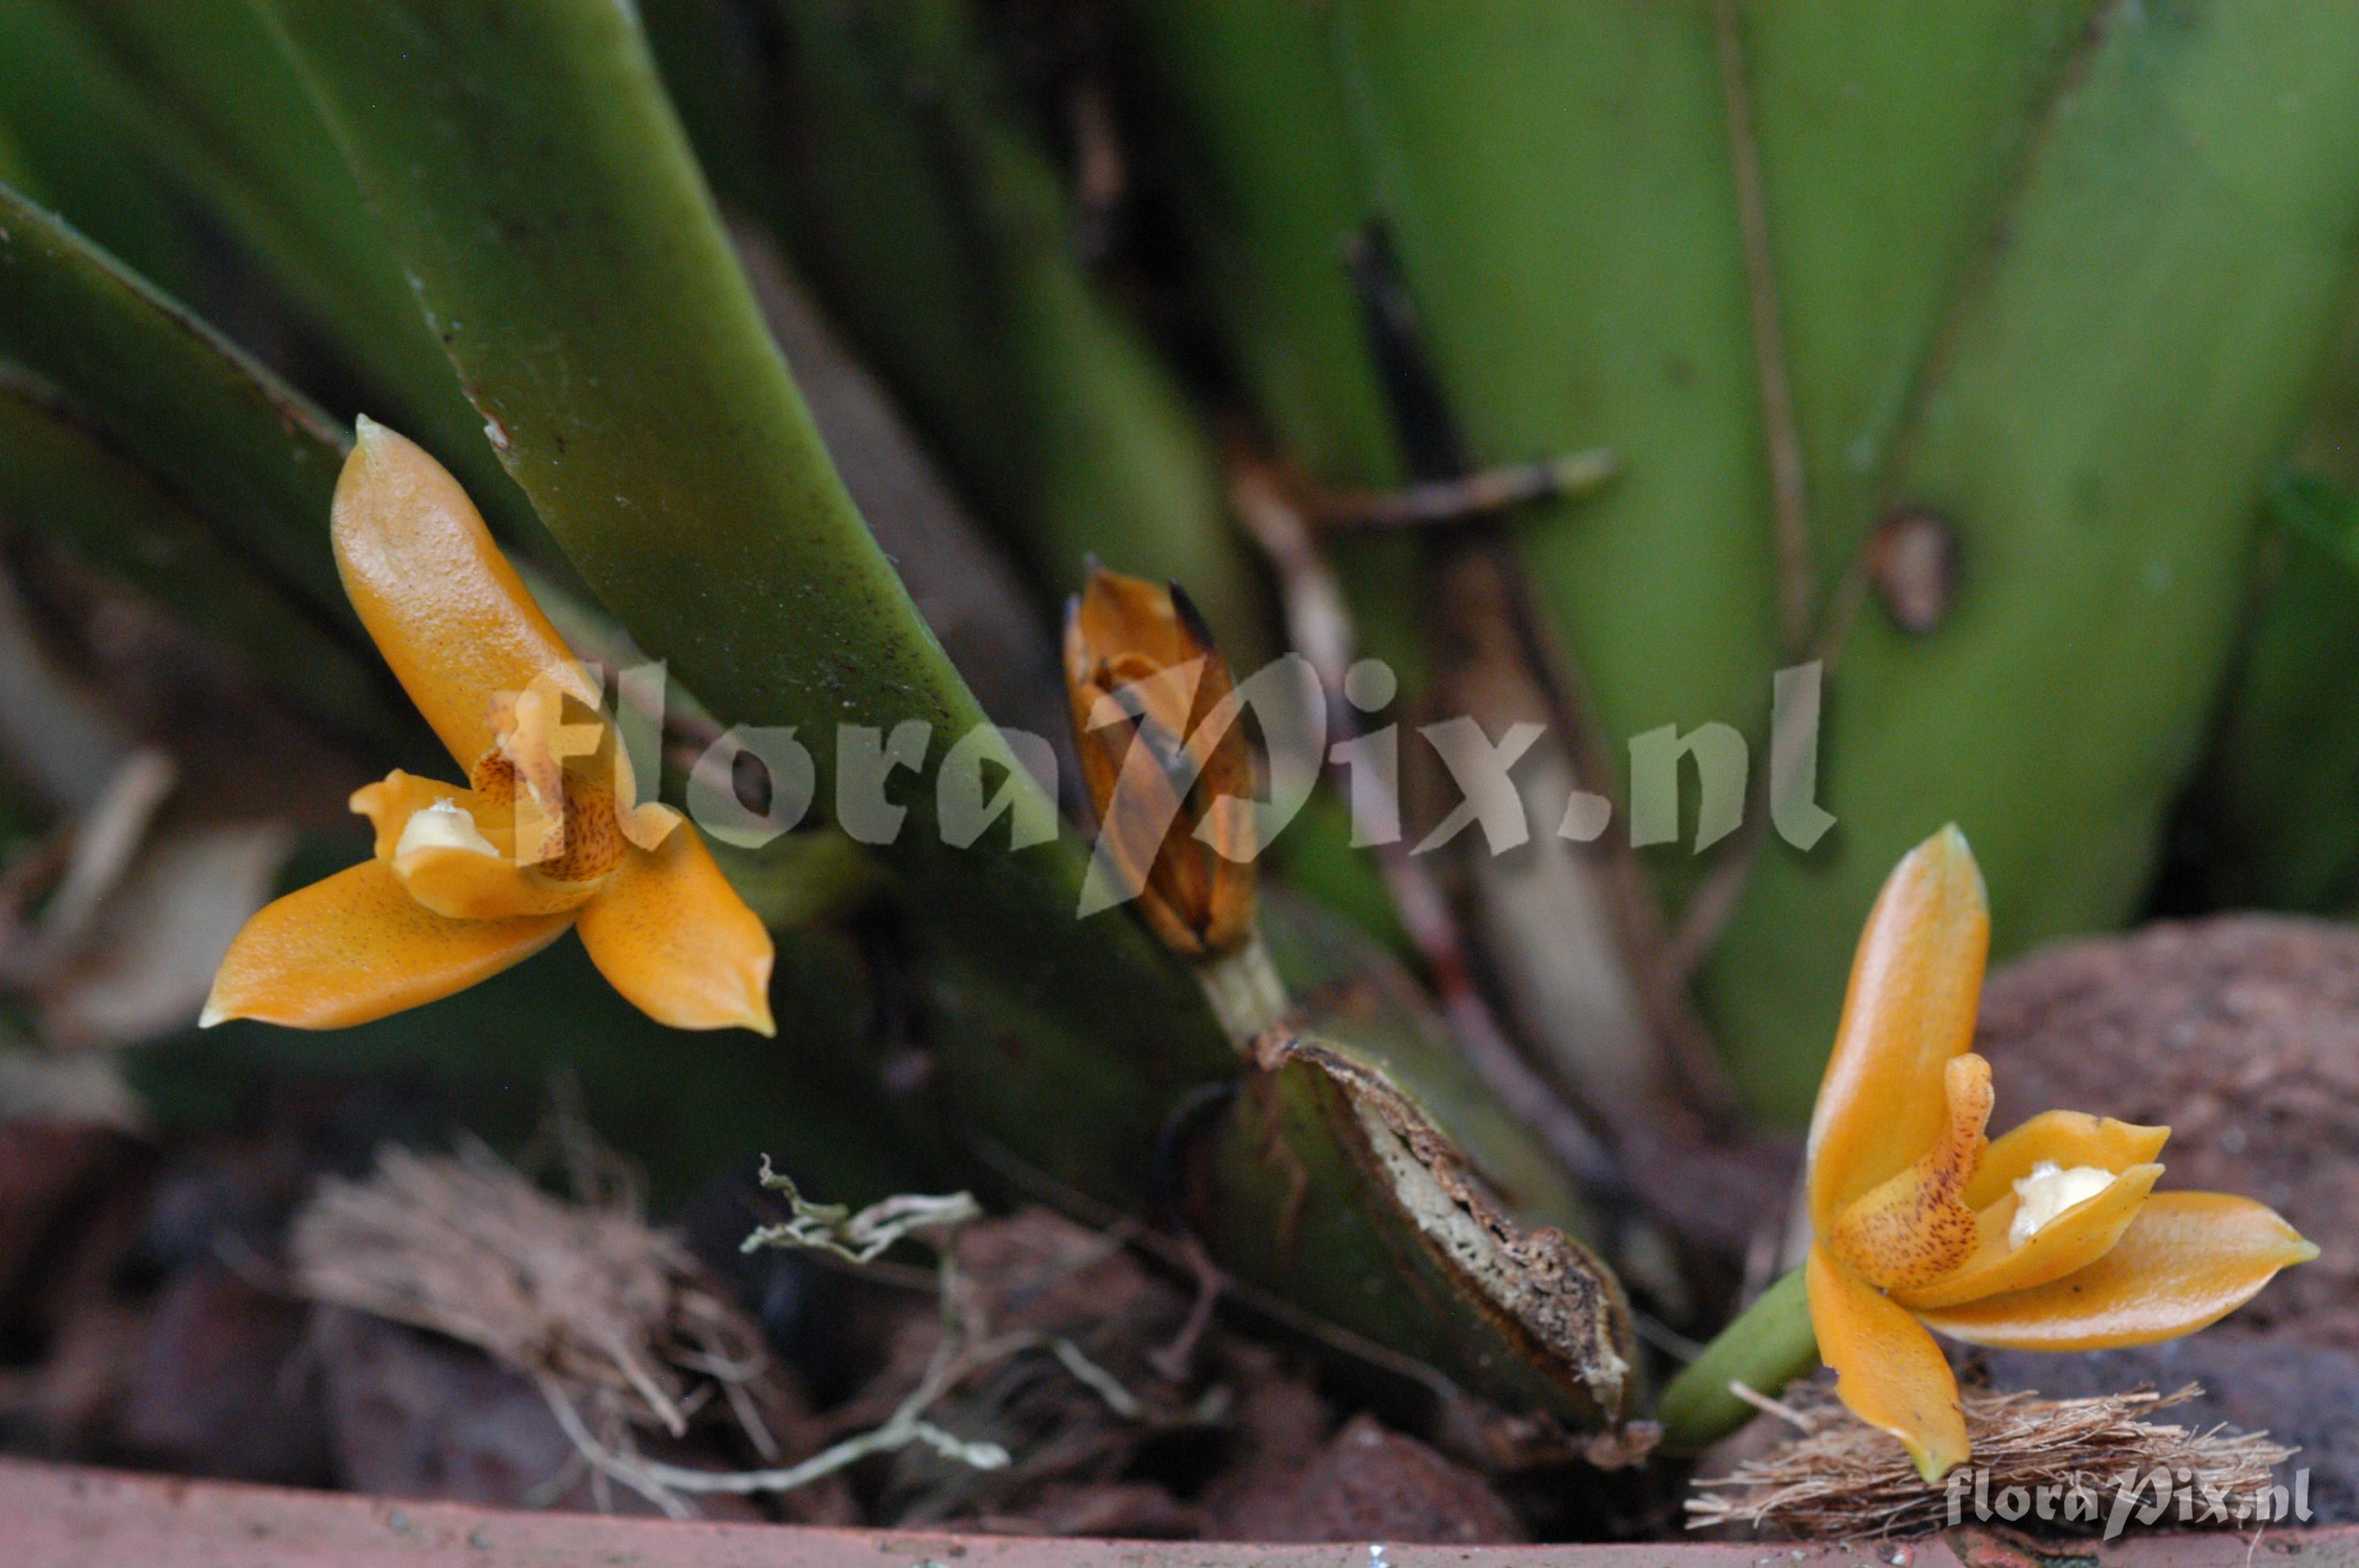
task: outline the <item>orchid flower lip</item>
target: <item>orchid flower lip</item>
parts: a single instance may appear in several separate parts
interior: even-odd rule
[[[2038,1161],[2030,1174],[2012,1183],[2018,1205],[2008,1229],[2009,1245],[2017,1249],[2062,1215],[2104,1192],[2116,1178],[2114,1173],[2095,1166],[2079,1165],[2065,1168],[2054,1161]]]
[[[411,815],[394,847],[391,859],[397,860],[420,849],[452,849],[496,858],[500,851],[482,833],[468,812],[453,799],[436,800]]]

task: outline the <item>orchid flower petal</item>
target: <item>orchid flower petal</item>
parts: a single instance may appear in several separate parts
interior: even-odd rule
[[[1948,1119],[1931,1146],[1915,1162],[1845,1206],[1823,1236],[1828,1248],[1870,1282],[1884,1290],[1928,1285],[1956,1270],[1974,1253],[1980,1238],[1976,1213],[1962,1197],[1981,1149],[1992,1102],[1990,1068],[1984,1058],[1967,1053],[1946,1063],[1941,1088]]]
[[[632,849],[610,881],[580,912],[581,936],[599,969],[625,999],[662,1023],[683,1029],[747,1028],[768,1036],[776,1032],[766,993],[776,950],[767,931],[723,877],[699,833],[685,821],[677,821],[654,851]]]
[[[1966,1201],[1978,1210],[1986,1209],[2010,1196],[2016,1183],[2044,1161],[2067,1169],[2081,1166],[2102,1168],[2118,1174],[2155,1161],[2169,1137],[2169,1127],[2148,1127],[2069,1110],[2050,1110],[2030,1118],[1989,1144],[1966,1190]]]
[[[1955,1379],[1940,1347],[1907,1311],[1861,1280],[1822,1245],[1813,1245],[1806,1267],[1806,1285],[1811,1320],[1822,1359],[1838,1373],[1837,1394],[1854,1415],[1899,1439],[1929,1484],[1935,1481],[1971,1453]]]
[[[1144,578],[1106,570],[1092,560],[1084,587],[1071,608],[1066,653],[1070,675],[1077,653],[1109,663],[1124,685],[1158,670],[1175,668],[1207,655],[1205,642],[1177,611],[1169,589]],[[1175,734],[1185,734],[1184,717],[1191,705],[1192,693],[1179,693],[1177,705],[1151,714]]]
[[[548,682],[594,708],[601,696],[493,541],[478,513],[456,481],[420,448],[364,416],[357,422],[355,444],[337,485],[332,513],[332,536],[344,587],[363,623],[408,695],[462,769],[471,768],[495,743],[495,698]]]
[[[1951,826],[1915,848],[1891,873],[1868,917],[1858,948],[1835,1044],[1820,1091],[1809,1137],[1809,1202],[1814,1230],[1824,1237],[1846,1205],[1912,1165],[1943,1136],[1949,1115],[1942,1085],[1947,1064],[1971,1046],[1988,943],[1987,904],[1983,880],[1962,835]]]
[[[429,912],[404,890],[385,862],[373,859],[269,903],[242,929],[221,965],[201,1022],[207,1025],[240,1017],[299,1028],[330,1029],[362,1023],[441,998],[491,977],[545,947],[566,929],[570,917],[553,915],[495,922],[456,921]]]
[[[2282,1268],[2315,1258],[2319,1250],[2267,1206],[2248,1199],[2222,1194],[2170,1192],[2150,1196],[2112,1248],[2082,1270],[2038,1286],[1919,1314],[1928,1325],[1953,1337],[1986,1346],[2048,1351],[2076,1351],[2145,1345],[2190,1333],[2216,1321],[2252,1297]]]
[[[2082,1270],[2111,1250],[2136,1218],[2164,1168],[2149,1162],[2118,1173],[2109,1186],[2044,1224],[2019,1246],[2010,1244],[2009,1232],[2017,1204],[2013,1194],[1978,1215],[1982,1240],[1974,1255],[1952,1273],[1922,1288],[1897,1290],[1895,1298],[1914,1311],[1951,1307],[1996,1294],[2030,1289]]]

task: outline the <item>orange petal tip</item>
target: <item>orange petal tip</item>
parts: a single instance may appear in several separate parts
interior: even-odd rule
[[[570,915],[495,922],[459,922],[438,916],[413,901],[383,862],[372,859],[275,900],[245,924],[223,959],[201,1019],[209,1025],[236,1017],[299,1029],[332,1029],[366,1022],[451,994],[498,973],[545,947],[570,925]]]
[[[1890,871],[1862,928],[1837,1033],[1815,1104],[1809,1136],[1809,1201],[1814,1230],[1826,1235],[1845,1206],[1909,1167],[1943,1136],[1948,1119],[1943,1083],[1949,1061],[1971,1050],[1988,945],[1987,891],[1962,833],[1952,824],[1911,849]]]
[[[657,1021],[675,1028],[699,1030],[741,1027],[772,1037],[777,1032],[767,996],[776,946],[760,920],[730,886],[698,833],[685,822],[676,825],[655,852],[631,850],[611,882],[579,911],[579,931],[594,964],[624,997]]]
[[[2176,1338],[2208,1326],[2249,1301],[2281,1270],[2318,1256],[2318,1249],[2265,1205],[2229,1194],[2172,1191],[2151,1195],[2112,1248],[2080,1271],[2044,1284],[1965,1302],[1954,1307],[1920,1309],[1920,1319],[1937,1331],[1968,1343],[2009,1349],[2074,1351],[2126,1347]]]
[[[1823,1361],[1837,1372],[1837,1395],[1856,1417],[1898,1439],[1929,1485],[1972,1454],[1953,1373],[1929,1333],[1908,1311],[1851,1271],[1821,1243],[1814,1243],[1805,1264],[1805,1285],[1810,1319]]]
[[[573,654],[528,593],[459,482],[425,450],[390,428],[364,417],[357,421],[355,444],[336,482],[329,530],[342,579],[357,616],[401,684],[462,769],[471,769],[497,741],[491,699],[548,681],[594,706]]]

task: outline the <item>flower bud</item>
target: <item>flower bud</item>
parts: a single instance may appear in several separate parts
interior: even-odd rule
[[[1082,772],[1100,824],[1100,852],[1165,944],[1184,956],[1202,958],[1232,951],[1252,935],[1255,909],[1254,765],[1231,676],[1197,611],[1182,591],[1093,566],[1084,590],[1069,603],[1064,639],[1065,672]]]

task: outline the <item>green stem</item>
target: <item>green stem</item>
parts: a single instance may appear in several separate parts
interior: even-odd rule
[[[1665,1452],[1684,1454],[1696,1453],[1745,1425],[1759,1412],[1757,1407],[1732,1391],[1738,1383],[1758,1395],[1773,1398],[1790,1383],[1809,1374],[1821,1364],[1809,1311],[1803,1272],[1799,1267],[1777,1280],[1718,1336],[1666,1389],[1658,1411]]]

